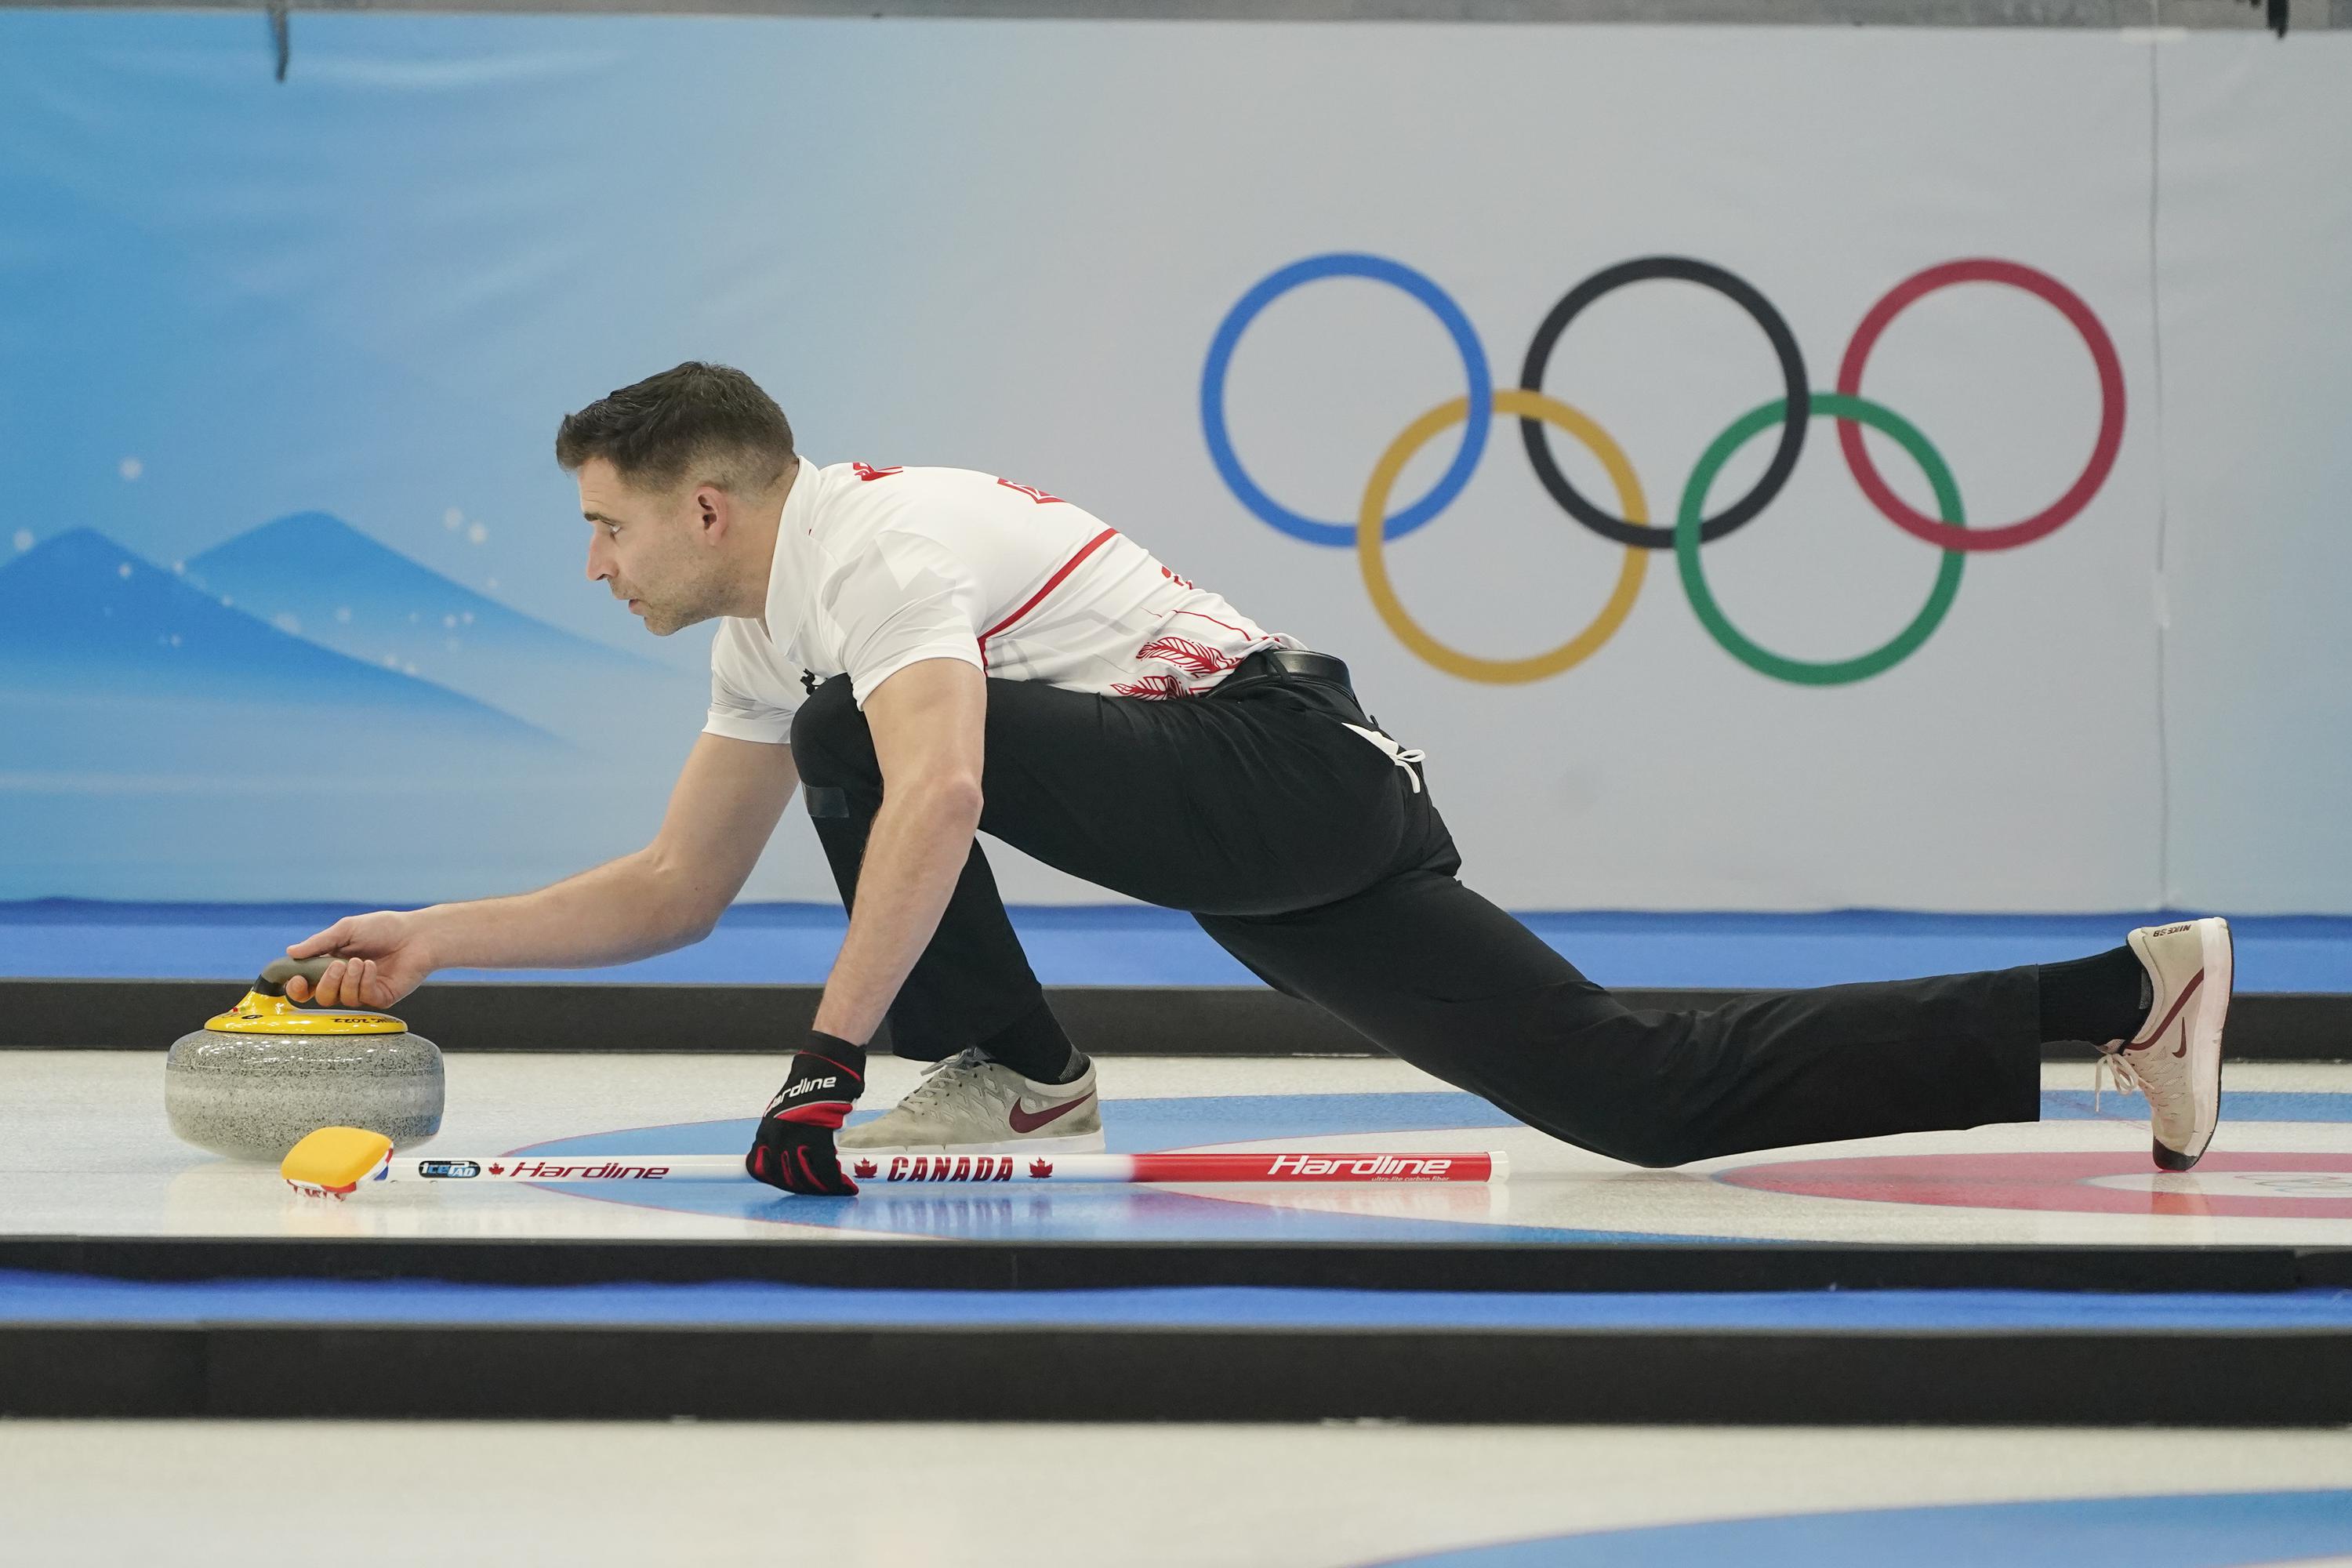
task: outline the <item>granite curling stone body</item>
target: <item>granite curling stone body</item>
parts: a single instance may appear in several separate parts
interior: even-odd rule
[[[325,1125],[352,1126],[381,1133],[405,1148],[437,1133],[446,1100],[442,1055],[432,1042],[409,1032],[398,1018],[371,1013],[303,1009],[286,997],[285,982],[299,973],[315,986],[329,960],[299,962],[280,959],[264,970],[243,1002],[173,1044],[166,1058],[166,1110],[173,1132],[193,1144],[231,1157],[276,1162],[306,1135]]]

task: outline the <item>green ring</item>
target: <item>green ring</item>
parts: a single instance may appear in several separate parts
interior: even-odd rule
[[[1965,552],[1947,549],[1928,600],[1911,623],[1881,647],[1848,659],[1821,662],[1792,659],[1761,647],[1730,624],[1706,584],[1700,561],[1700,531],[1708,491],[1725,462],[1749,439],[1784,421],[1786,398],[1765,404],[1735,422],[1703,453],[1684,491],[1675,528],[1674,542],[1681,580],[1697,617],[1723,648],[1759,672],[1797,684],[1834,685],[1860,680],[1889,669],[1918,648],[1934,631],[1955,600],[1965,563]],[[1861,422],[1890,435],[1915,459],[1930,482],[1944,522],[1965,528],[1960,498],[1952,473],[1934,447],[1914,426],[1884,406],[1857,396],[1818,391],[1811,395],[1811,414]]]

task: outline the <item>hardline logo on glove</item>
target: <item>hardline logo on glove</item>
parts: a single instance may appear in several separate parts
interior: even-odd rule
[[[828,1077],[822,1079],[813,1079],[787,1085],[771,1103],[769,1109],[772,1112],[777,1106],[814,1090],[834,1088],[840,1082],[838,1077]]]

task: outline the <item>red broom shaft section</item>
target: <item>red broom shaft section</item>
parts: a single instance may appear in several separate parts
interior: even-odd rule
[[[980,1155],[850,1153],[843,1162],[843,1170],[861,1184],[956,1182],[1084,1182],[1124,1184],[1487,1182],[1503,1179],[1507,1163],[1499,1152],[1347,1152],[1311,1151],[1253,1152],[1208,1152],[1131,1154]]]
[[[1108,1183],[1111,1184],[1496,1182],[1506,1179],[1507,1162],[1499,1152],[1225,1152],[1111,1154],[958,1155],[921,1153],[866,1153],[852,1151],[843,1156],[843,1169],[860,1184],[961,1183]],[[749,1181],[738,1155],[504,1155],[485,1159],[395,1156],[386,1174],[399,1181],[556,1184],[651,1182]]]
[[[1329,1153],[1310,1152],[1273,1153],[1174,1152],[1128,1156],[1134,1167],[1127,1180],[1137,1183],[1225,1182],[1486,1182],[1500,1178],[1502,1160],[1495,1153]]]

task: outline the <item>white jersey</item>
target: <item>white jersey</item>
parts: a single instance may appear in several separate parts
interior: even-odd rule
[[[1183,698],[1206,692],[1253,651],[1298,643],[1259,627],[1218,595],[1199,589],[1084,510],[1041,490],[972,470],[844,464],[820,469],[803,458],[782,514],[764,618],[722,617],[712,648],[712,698],[706,731],[753,742],[788,742],[792,716],[812,683],[847,673],[859,706],[895,672],[925,658],[955,658],[997,678],[1040,680],[1075,690],[1143,699]]]

